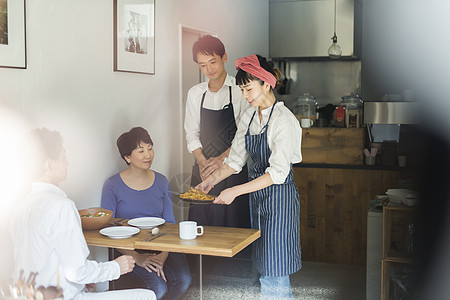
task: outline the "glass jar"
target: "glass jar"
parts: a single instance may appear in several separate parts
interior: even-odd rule
[[[315,124],[316,120],[316,116],[317,102],[315,98],[311,95],[308,93],[304,93],[304,94],[298,97],[296,103],[295,101],[294,109],[294,113],[299,121],[300,123],[302,119],[309,119],[313,120],[313,125]]]
[[[342,101],[339,104],[340,107],[345,107],[345,123],[347,128],[358,128],[362,127],[363,123],[363,101],[359,95],[354,95],[353,93],[349,95],[342,97]]]

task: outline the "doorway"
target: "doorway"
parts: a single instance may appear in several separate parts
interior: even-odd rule
[[[182,141],[181,146],[181,172],[170,181],[171,191],[180,193],[188,190],[190,186],[192,166],[193,166],[195,160],[193,154],[188,152],[185,136],[184,123],[185,110],[187,94],[188,90],[193,86],[205,80],[204,76],[197,65],[192,58],[192,47],[195,42],[200,36],[209,34],[212,35],[217,35],[211,32],[180,25],[180,30],[179,34],[180,40],[180,55],[180,94],[181,116],[180,114],[181,124],[180,128]],[[176,222],[187,220],[188,214],[188,205],[182,202],[177,203],[174,196],[174,211]]]

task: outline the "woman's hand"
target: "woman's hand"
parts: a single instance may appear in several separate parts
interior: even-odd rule
[[[159,254],[155,255],[150,258],[151,262],[154,266],[157,266],[157,274],[163,278],[166,283],[167,281],[163,269],[164,264],[167,259],[169,252],[162,252]]]
[[[151,258],[157,254],[147,253],[138,253],[133,257],[135,257],[136,263],[139,266],[147,270],[148,272],[157,271],[156,269],[151,262]]]
[[[154,271],[155,272],[160,276],[167,282],[163,269],[164,264],[168,256],[168,252],[162,252],[159,254],[150,254],[148,253],[136,254],[135,258],[136,260],[136,264],[150,272]]]
[[[235,189],[231,188],[226,188],[228,189],[223,190],[220,194],[213,202],[213,203],[218,204],[223,204],[227,205],[231,204],[238,195],[235,193]]]
[[[226,164],[222,164],[219,169],[218,169],[206,179],[196,186],[195,188],[203,191],[207,194],[214,186],[214,185],[219,183],[226,178],[236,173],[236,170],[232,168]]]
[[[196,186],[195,189],[204,191],[207,194],[214,186],[210,183],[208,179],[207,179]]]

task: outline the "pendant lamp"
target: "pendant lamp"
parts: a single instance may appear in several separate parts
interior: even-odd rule
[[[334,35],[332,38],[332,45],[329,47],[328,52],[329,57],[333,59],[337,59],[341,57],[342,53],[342,48],[337,44],[336,25],[336,0],[334,0]]]

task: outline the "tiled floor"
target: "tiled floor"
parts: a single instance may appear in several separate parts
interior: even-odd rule
[[[332,299],[332,300],[365,299],[365,266],[343,265],[309,262],[303,262],[303,268],[298,272],[290,276],[294,297],[295,299],[314,300],[319,299],[323,300]],[[229,300],[240,299],[250,300],[255,299],[259,299],[259,287],[258,274],[252,266],[251,260],[247,259],[240,259],[218,258],[203,256],[203,287],[202,292],[204,300],[217,300],[225,299]],[[184,296],[182,300],[195,299],[199,299],[198,283],[194,282]],[[193,276],[197,276],[194,272]]]

